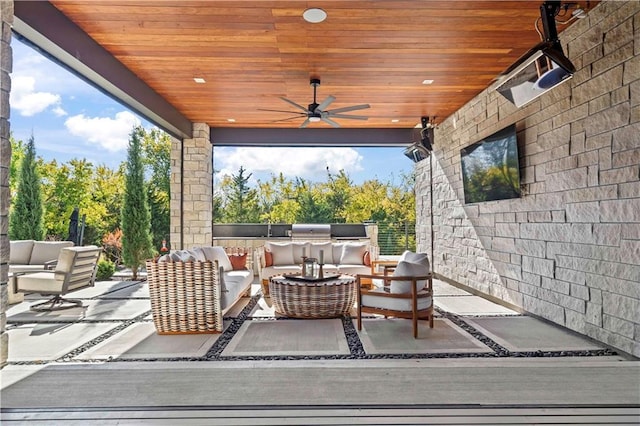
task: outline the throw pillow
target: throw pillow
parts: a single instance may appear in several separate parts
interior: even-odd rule
[[[16,264],[25,265],[29,264],[34,244],[34,240],[15,240],[10,242],[10,255],[9,264]]]
[[[397,277],[401,276],[406,277],[424,276],[429,274],[429,269],[423,265],[404,261],[400,261],[394,271],[392,276]],[[390,293],[410,293],[412,290],[412,281],[408,280],[391,280],[390,285]],[[426,280],[419,280],[417,283],[417,291],[422,290],[426,285]]]
[[[233,270],[245,270],[246,268],[247,254],[245,253],[243,254],[235,254],[229,255],[229,258],[232,265]]]
[[[273,257],[271,252],[266,250],[264,252],[264,259],[265,265],[263,266],[268,267],[273,266]]]
[[[366,244],[347,243],[344,244],[340,260],[340,265],[363,265],[364,254],[367,249]]]
[[[293,256],[293,264],[301,264],[303,260],[302,259],[303,254],[307,257],[314,257],[310,253],[309,243],[306,242],[302,243],[291,243]]]
[[[327,242],[325,243],[311,243],[310,252],[310,257],[315,258],[320,262],[320,250],[322,250],[323,258],[321,263],[328,264],[334,264],[333,254],[332,249],[332,242]]]
[[[366,251],[363,257],[363,264],[366,266],[371,266],[371,257],[370,251]]]
[[[188,250],[181,250],[176,252],[179,258],[179,261],[185,262],[196,261],[196,257]]]
[[[413,263],[417,263],[425,266],[429,270],[430,268],[430,264],[428,256],[426,253],[415,253],[410,251],[406,251],[401,255],[400,261],[405,261]]]
[[[224,271],[229,271],[233,269],[230,260],[223,247],[219,246],[210,246],[206,247],[201,247],[205,255],[206,259],[212,262],[218,261],[218,265],[223,268]]]
[[[187,251],[198,261],[205,261],[207,260],[203,250],[202,249],[202,248],[197,247]]]
[[[291,243],[278,244],[276,243],[269,243],[269,250],[271,251],[273,258],[273,266],[288,265],[294,265],[293,248]]]
[[[332,243],[332,258],[334,262],[334,264],[339,264],[341,260],[342,253],[344,244],[346,243]]]

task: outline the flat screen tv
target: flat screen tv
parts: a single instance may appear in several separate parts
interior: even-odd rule
[[[471,203],[516,198],[521,197],[520,184],[518,151],[515,125],[511,125],[461,150],[461,163],[465,203]]]

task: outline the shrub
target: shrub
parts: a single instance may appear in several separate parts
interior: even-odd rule
[[[112,277],[115,272],[115,263],[109,260],[102,259],[98,262],[97,266],[96,279],[98,281],[103,281],[108,280]]]
[[[109,260],[113,261],[117,265],[121,264],[122,246],[122,230],[117,229],[113,232],[109,232],[103,236],[102,240],[104,251]]]

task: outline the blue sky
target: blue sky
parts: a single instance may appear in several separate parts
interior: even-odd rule
[[[122,105],[14,38],[12,42],[13,54],[12,90],[10,100],[11,111],[10,124],[14,138],[25,141],[34,134],[37,155],[48,161],[54,159],[62,163],[74,158],[85,158],[93,163],[115,168],[126,159],[128,136],[133,126],[140,124],[149,129],[153,126]],[[302,177],[312,181],[325,181],[327,165],[333,174],[344,168],[356,185],[373,177],[385,182],[400,183],[402,174],[410,173],[414,164],[404,156],[401,148],[231,148],[214,148],[214,168],[221,173],[235,173],[241,165],[257,179],[265,180],[272,174],[282,173],[287,177]]]

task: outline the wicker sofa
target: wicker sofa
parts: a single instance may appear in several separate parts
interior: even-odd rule
[[[291,241],[281,242],[267,241],[264,246],[256,248],[255,257],[259,275],[262,285],[263,293],[268,295],[268,282],[269,278],[276,275],[300,273],[303,256],[319,259],[322,251],[325,273],[341,273],[354,275],[361,274],[370,274],[372,258],[369,243],[357,241],[345,242],[327,242]]]
[[[222,247],[213,246],[173,252],[154,260],[147,260],[146,265],[153,318],[158,334],[175,334],[220,333],[223,328],[223,316],[243,295],[249,292],[253,278],[253,272],[246,268],[239,267],[234,269],[229,256]]]

